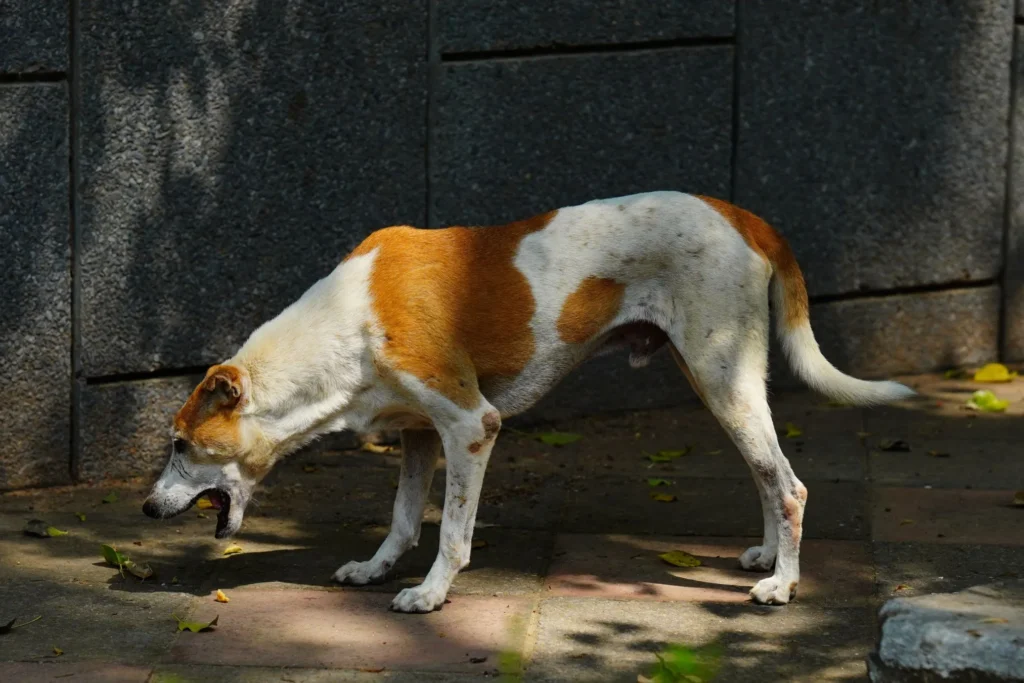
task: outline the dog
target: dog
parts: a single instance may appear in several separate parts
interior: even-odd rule
[[[425,613],[442,607],[454,576],[468,564],[476,515],[487,463],[504,418],[524,412],[586,358],[614,349],[629,349],[631,365],[640,367],[665,344],[702,401],[717,418],[749,465],[759,492],[764,518],[764,541],[738,557],[744,570],[775,571],[749,591],[754,603],[785,605],[795,596],[799,577],[799,550],[807,492],[780,449],[767,402],[766,378],[771,309],[785,353],[797,376],[823,395],[850,405],[879,404],[912,396],[914,391],[894,381],[862,381],[841,373],[821,354],[809,323],[807,293],[802,273],[786,240],[757,216],[721,200],[676,192],[653,192],[584,203],[502,226],[430,229],[396,226],[373,232],[332,271],[276,317],[255,330],[234,357],[212,367],[173,419],[171,457],[143,506],[146,515],[163,519],[183,512],[205,494],[218,509],[216,538],[225,538],[238,531],[254,488],[278,460],[323,434],[345,429],[357,431],[401,430],[401,471],[390,532],[371,560],[344,563],[332,578],[342,584],[361,585],[382,581],[403,554],[417,544],[431,479],[443,448],[448,468],[438,555],[422,584],[398,592],[390,607],[399,612]]]

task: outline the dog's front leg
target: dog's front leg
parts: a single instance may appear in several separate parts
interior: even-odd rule
[[[442,606],[455,575],[469,564],[473,530],[486,467],[500,424],[499,413],[492,407],[486,404],[483,409],[459,416],[455,424],[437,425],[444,445],[447,465],[445,502],[441,526],[438,555],[422,585],[402,590],[392,602],[391,608],[399,612],[422,613],[432,611]]]
[[[391,528],[387,537],[373,557],[368,561],[363,562],[351,561],[339,568],[333,577],[336,582],[353,585],[363,585],[382,582],[388,572],[406,551],[416,546],[419,538],[423,515],[435,469],[441,450],[441,440],[436,431],[403,430],[401,434],[402,448],[402,463],[397,495],[395,501]]]

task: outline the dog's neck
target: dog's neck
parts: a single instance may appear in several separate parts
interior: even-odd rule
[[[273,319],[256,330],[229,363],[244,367],[251,377],[251,395],[243,412],[243,419],[260,432],[257,436],[276,460],[323,434],[349,428],[360,429],[360,416],[352,411],[354,400],[371,384],[374,373],[372,355],[375,339],[367,284],[373,253],[344,261],[329,275],[316,283],[298,300]]]

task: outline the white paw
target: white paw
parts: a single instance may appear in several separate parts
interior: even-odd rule
[[[773,567],[776,559],[777,549],[766,546],[755,546],[747,549],[739,558],[740,565],[744,570],[751,571],[770,571]]]
[[[797,581],[787,581],[775,575],[758,582],[750,591],[751,597],[755,603],[769,605],[785,605],[796,596]]]
[[[339,583],[357,586],[383,582],[387,569],[385,565],[372,561],[360,562],[353,561],[347,563],[337,570],[333,576],[333,580]]]
[[[420,585],[402,590],[393,600],[390,607],[392,611],[407,613],[428,613],[440,608],[444,604],[446,597],[446,592],[422,584]]]

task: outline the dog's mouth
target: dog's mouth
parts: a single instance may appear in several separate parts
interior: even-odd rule
[[[197,495],[189,506],[190,508],[201,498],[205,497],[210,503],[213,509],[217,509],[217,522],[215,532],[215,537],[219,539],[224,538],[230,534],[227,531],[232,501],[231,496],[228,492],[222,489],[214,488],[210,488]]]

